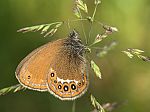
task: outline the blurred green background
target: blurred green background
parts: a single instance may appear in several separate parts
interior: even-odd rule
[[[109,43],[113,40],[117,40],[118,46],[113,50],[109,54],[102,58],[96,58],[93,53],[93,57],[96,62],[100,67],[103,74],[102,78],[104,79],[100,80],[94,75],[93,71],[89,73],[90,77],[90,86],[87,93],[76,101],[76,112],[90,112],[92,108],[90,101],[89,94],[92,93],[97,99],[100,103],[113,102],[121,102],[126,100],[129,102],[113,111],[116,112],[148,112],[150,109],[149,102],[150,104],[150,65],[148,62],[144,62],[136,58],[130,59],[125,55],[121,51],[127,48],[137,48],[141,49],[145,51],[145,55],[150,55],[150,9],[150,0],[103,0],[102,3],[98,9],[96,16],[96,19],[100,21],[109,25],[116,26],[119,30],[119,32],[112,35],[97,45],[101,47]],[[45,43],[52,40],[56,40],[57,37],[62,38],[66,37],[69,32],[66,26],[64,26],[52,37],[44,38],[38,33],[28,33],[24,34],[15,32],[19,29],[26,26],[30,26],[45,23],[49,23],[57,21],[64,21],[75,18],[72,12],[73,4],[73,0],[5,0],[0,0],[0,72],[0,88],[2,88],[19,83],[15,77],[15,70],[19,62],[29,53],[36,48]],[[0,112],[63,112],[71,112],[72,105],[72,101],[61,101],[52,95],[47,92],[39,92],[28,90],[12,94],[8,94],[4,96],[0,96]],[[95,25],[92,31],[92,39],[94,39],[95,34],[100,32],[99,26]],[[94,7],[93,0],[87,0],[87,4],[91,14]],[[77,30],[81,30],[78,26]],[[88,32],[88,27],[85,31]],[[72,28],[74,26],[72,23]]]

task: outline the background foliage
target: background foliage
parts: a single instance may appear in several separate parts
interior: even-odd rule
[[[81,112],[89,112],[91,109],[90,99],[89,95],[91,91],[96,97],[100,103],[128,100],[127,104],[115,110],[117,112],[142,112],[150,110],[149,104],[150,100],[150,66],[148,62],[144,62],[136,58],[130,59],[125,55],[121,51],[127,48],[137,48],[141,49],[145,51],[145,55],[150,55],[149,34],[150,26],[149,22],[150,14],[150,0],[103,0],[100,6],[96,15],[96,18],[102,22],[112,26],[116,26],[119,30],[119,32],[112,35],[105,39],[97,45],[102,47],[107,44],[111,42],[111,40],[118,40],[118,46],[114,50],[109,52],[105,57],[101,58],[96,58],[94,53],[92,57],[95,61],[99,65],[102,72],[102,80],[100,80],[91,72],[89,73],[90,77],[90,85],[89,90],[84,96],[77,100],[77,105],[76,111]],[[25,34],[17,33],[15,32],[22,27],[65,20],[75,18],[72,12],[73,2],[70,0],[64,0],[66,1],[58,0],[0,0],[0,71],[1,69],[0,78],[0,89],[18,83],[15,77],[15,70],[19,62],[29,53],[34,49],[47,42],[58,38],[63,38],[67,36],[69,31],[65,26],[60,28],[58,32],[52,37],[44,38],[38,33],[29,33]],[[65,101],[61,101],[48,93],[44,93],[28,90],[13,94],[9,94],[5,96],[0,96],[0,111],[5,112],[24,112],[28,111],[37,112],[45,111],[47,112],[54,111],[59,112],[61,111],[70,112],[72,107],[72,102]],[[92,32],[92,36],[91,40],[94,39],[96,34],[102,30],[95,23]],[[87,0],[87,4],[90,10],[89,14],[92,13],[94,7],[92,0]],[[71,27],[80,30],[80,25],[72,22]],[[85,32],[88,32],[88,26]],[[82,31],[80,36],[83,37]]]

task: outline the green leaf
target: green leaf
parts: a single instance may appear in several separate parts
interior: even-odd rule
[[[145,51],[138,49],[128,48],[127,50],[132,53],[136,55],[139,55]]]
[[[138,49],[133,49],[134,53],[135,52],[143,53],[145,51]]]
[[[150,62],[150,57],[145,56],[141,55],[138,55],[138,57],[144,61],[146,61]]]
[[[39,25],[28,27],[23,28],[17,31],[18,32],[24,32],[22,33],[28,32],[35,31],[33,32],[40,31],[41,29],[41,34],[47,33],[43,36],[45,37],[49,35],[51,35],[51,36],[56,33],[56,32],[58,29],[64,22],[53,22],[55,23],[45,24]],[[48,33],[48,31],[52,25],[55,25],[53,29],[51,29]]]
[[[76,4],[77,8],[78,8],[82,10],[86,13],[88,13],[88,9],[86,4],[82,2],[84,1],[80,0],[76,0]]]
[[[95,108],[100,112],[105,112],[104,108],[102,107],[92,94],[91,95],[91,102],[94,107]]]
[[[17,32],[23,32],[24,33],[34,31],[35,32],[40,30],[45,26],[43,25],[38,25],[36,26],[26,27],[18,30]]]
[[[94,107],[95,109],[96,107],[96,102],[97,102],[94,96],[91,94],[91,102]]]
[[[51,25],[46,25],[48,26],[45,26],[41,32],[41,34],[45,34],[43,33],[47,32]]]
[[[131,52],[125,51],[121,51],[129,57],[129,58],[133,58],[133,54],[129,53]]]
[[[55,27],[45,34],[44,37],[48,36],[52,36],[56,33],[58,29],[62,24],[63,23],[59,23],[55,25]]]
[[[95,44],[101,41],[109,35],[102,34],[98,34],[95,39],[94,44]]]
[[[74,8],[74,11],[73,9],[74,14],[77,18],[81,19],[81,16],[79,10],[80,9]]]
[[[45,25],[40,25],[39,27],[38,25],[37,31],[41,30],[44,26]]]
[[[99,77],[101,80],[101,74],[100,69],[95,63],[92,59],[91,61],[91,67],[95,73],[97,77]]]
[[[106,34],[111,34],[115,32],[118,32],[118,29],[115,27],[110,26],[106,25],[103,25],[103,27],[106,31]]]
[[[55,28],[59,28],[63,23],[64,22],[56,24]]]
[[[88,9],[86,4],[84,4],[86,14],[87,12],[88,14]]]
[[[113,32],[117,32],[119,30],[115,27],[108,26],[106,25],[102,25],[105,30],[106,31],[101,34],[98,34],[96,37],[94,42],[92,42],[94,43],[89,46],[91,46],[102,41],[104,38],[109,37],[107,36],[113,33]]]
[[[47,33],[44,35],[44,37],[49,36],[51,36],[55,34],[57,30],[57,28],[54,28],[52,29]]]
[[[19,91],[23,89],[25,89],[22,85],[18,84],[16,85],[5,88],[4,88],[0,90],[0,95],[4,95],[12,91],[15,92]]]
[[[107,36],[103,36],[99,34],[96,36],[94,43],[95,43],[95,44],[101,41],[103,41],[101,40]]]
[[[139,49],[128,48],[127,51],[121,51],[124,53],[129,57],[131,58],[135,55],[136,56],[144,61],[146,61],[150,62],[150,57],[149,56],[145,56],[141,55],[144,51]]]
[[[27,27],[17,30],[17,32],[21,32],[25,33],[31,31],[33,31],[33,27]]]

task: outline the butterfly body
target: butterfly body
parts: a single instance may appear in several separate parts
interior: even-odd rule
[[[78,35],[74,30],[67,38],[58,40],[53,42],[50,42],[38,48],[32,52],[25,58],[21,62],[18,66],[16,70],[16,76],[19,82],[24,86],[30,89],[41,91],[48,91],[54,95],[55,96],[62,100],[73,100],[81,96],[87,90],[89,81],[88,82],[88,77],[86,65],[85,52],[85,47],[82,43],[78,36]]]

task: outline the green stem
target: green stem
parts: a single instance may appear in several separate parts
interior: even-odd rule
[[[87,40],[88,42],[89,40],[89,39],[91,36],[92,27],[94,20],[97,9],[98,5],[98,2],[95,6],[95,8],[91,19],[91,23],[90,27],[89,36]]]
[[[69,20],[72,22],[82,21],[86,21],[88,20],[83,18],[81,19]]]
[[[99,25],[103,26],[105,25],[97,20],[93,20],[99,24]]]
[[[72,107],[72,112],[75,112],[75,109],[76,103],[74,99]]]
[[[94,20],[94,18],[97,10],[98,4],[96,4],[92,17],[92,23]]]
[[[89,48],[95,44],[96,43],[93,43],[88,46]]]
[[[63,24],[65,22],[53,22],[55,23],[45,24],[42,25],[50,25],[59,24],[59,23]]]
[[[49,25],[59,24],[59,23],[63,24],[65,22],[61,21],[63,22],[57,22],[44,24],[40,24],[44,26]],[[34,25],[37,26],[41,26],[39,25]],[[33,27],[35,26],[30,26]]]
[[[69,20],[65,23],[69,26],[68,27],[70,31],[70,22],[74,22],[83,21],[87,21],[87,19],[79,19],[71,20],[67,19]]]
[[[84,27],[83,23],[81,22],[82,29],[84,34],[84,37],[86,41],[86,46],[87,44],[87,38]],[[79,12],[81,19],[83,19],[82,15],[79,9],[77,9]]]

